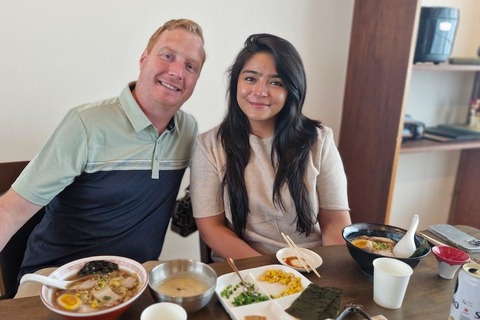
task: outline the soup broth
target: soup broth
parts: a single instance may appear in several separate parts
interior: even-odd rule
[[[161,283],[156,290],[163,294],[174,297],[188,297],[198,295],[203,293],[207,291],[208,287],[202,282],[194,279],[188,278],[174,278]]]
[[[94,312],[99,311],[113,307],[127,301],[136,295],[141,286],[138,275],[122,270],[118,270],[103,274],[98,274],[86,277],[72,284],[65,290],[57,290],[54,294],[52,299],[55,306],[60,309],[70,311],[81,313]]]

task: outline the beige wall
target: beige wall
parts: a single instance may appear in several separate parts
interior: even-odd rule
[[[340,121],[353,1],[285,0],[201,0],[166,1],[162,0],[115,1],[99,0],[74,1],[70,0],[2,0],[0,4],[0,94],[2,101],[0,116],[0,161],[29,160],[36,154],[68,109],[80,104],[117,95],[127,82],[138,76],[138,61],[150,35],[159,25],[171,18],[186,17],[197,21],[204,29],[208,58],[195,92],[184,108],[197,118],[202,132],[221,122],[225,108],[226,71],[248,35],[261,32],[273,33],[291,41],[301,53],[307,70],[309,91],[305,113],[323,121],[337,133]]]

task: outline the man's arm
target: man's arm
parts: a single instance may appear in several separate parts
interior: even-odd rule
[[[42,206],[36,205],[26,200],[11,188],[0,198],[0,251],[2,250],[10,239],[23,225],[27,221],[37,212],[42,208]]]

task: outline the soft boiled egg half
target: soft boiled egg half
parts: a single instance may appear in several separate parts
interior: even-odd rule
[[[72,311],[78,310],[82,304],[82,300],[78,297],[75,295],[66,293],[57,298],[57,301],[58,305],[67,310]]]
[[[358,247],[369,252],[371,252],[373,249],[373,242],[369,240],[363,239],[353,239],[351,243],[357,247]]]

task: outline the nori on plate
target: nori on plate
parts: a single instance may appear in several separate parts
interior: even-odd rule
[[[301,320],[321,320],[331,318],[335,318],[338,314],[338,313],[343,292],[343,289],[334,287],[321,287],[312,283],[311,283],[292,304],[292,305],[284,311]]]

